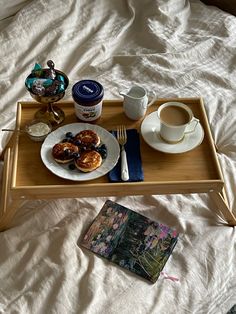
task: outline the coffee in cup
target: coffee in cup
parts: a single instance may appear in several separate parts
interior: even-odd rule
[[[157,111],[158,117],[160,121],[160,130],[159,132],[162,139],[167,142],[173,144],[180,142],[184,137],[184,135],[190,133],[194,132],[196,127],[199,122],[199,120],[194,117],[192,112],[190,108],[186,105],[182,103],[178,102],[168,102],[161,105]]]
[[[183,108],[178,106],[172,105],[171,105],[162,109],[160,115],[160,119],[167,124],[177,126],[186,124],[189,122],[191,118],[188,112]]]

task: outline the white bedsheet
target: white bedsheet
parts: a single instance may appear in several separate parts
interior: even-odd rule
[[[236,175],[236,18],[214,7],[207,7],[199,1],[169,0],[126,0],[118,1],[66,0],[37,0],[33,1],[10,1],[11,5],[6,1],[1,1],[0,46],[0,127],[14,127],[16,101],[30,99],[24,87],[25,78],[36,62],[43,64],[49,59],[54,60],[56,67],[67,73],[71,85],[82,78],[94,78],[105,86],[105,99],[120,98],[118,90],[137,83],[157,92],[158,97],[186,97],[203,96],[213,136],[219,150],[219,158],[224,174],[231,207],[235,210],[236,206],[235,189]],[[219,220],[214,213],[214,205],[206,194],[191,195],[111,197],[117,202],[178,229],[180,233],[179,241],[164,270],[168,274],[178,278],[179,282],[173,282],[161,276],[154,286],[81,248],[76,244],[107,198],[92,198],[26,202],[18,212],[12,223],[12,228],[0,234],[0,313],[63,313],[110,313],[115,314],[186,313],[207,314],[226,313],[236,301],[236,279],[235,228],[218,225]],[[0,152],[4,148],[8,139],[6,132],[0,132]],[[69,87],[66,98],[71,98]]]

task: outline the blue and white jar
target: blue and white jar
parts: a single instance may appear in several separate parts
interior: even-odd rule
[[[104,91],[103,87],[99,82],[92,80],[81,80],[74,84],[72,88],[72,95],[74,102],[75,113],[78,119],[82,121],[88,122],[95,121],[101,116],[102,110],[102,100],[104,95]]]

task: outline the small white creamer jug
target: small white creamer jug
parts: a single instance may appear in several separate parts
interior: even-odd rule
[[[152,92],[154,95],[151,101],[149,102],[148,98],[148,94],[147,90],[143,87],[138,85],[133,85],[127,93],[123,92],[118,92],[124,97],[123,106],[124,111],[127,117],[133,120],[138,120],[142,118],[146,113],[148,106],[150,106],[156,100],[156,96],[154,92]]]

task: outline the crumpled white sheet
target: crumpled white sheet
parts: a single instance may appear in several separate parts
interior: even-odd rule
[[[111,1],[40,0],[36,1],[15,1],[11,1],[12,5],[9,15],[5,15],[0,22],[0,127],[14,127],[16,101],[30,99],[24,87],[24,79],[36,62],[46,65],[46,60],[53,59],[57,67],[68,74],[71,87],[75,81],[85,78],[97,79],[105,86],[105,98],[119,98],[118,90],[137,83],[157,92],[159,97],[188,97],[203,96],[213,136],[219,150],[219,159],[223,169],[231,207],[236,208],[235,190],[236,180],[236,71],[235,67],[236,37],[236,18],[214,7],[207,7],[199,1],[169,0],[133,0]],[[206,194],[114,197],[109,198],[141,213],[178,229],[181,237],[163,271],[178,278],[179,282],[173,282],[161,276],[156,284],[152,285],[132,274],[80,248],[77,243],[107,198],[88,198],[45,201],[26,201],[13,220],[12,228],[0,234],[0,313],[108,313],[115,314],[186,313],[207,314],[226,313],[236,302],[236,279],[235,228],[218,225],[218,219],[214,212],[214,205]],[[6,132],[0,132],[0,152],[4,148],[8,139]],[[7,3],[2,1],[1,8],[3,16],[7,11]],[[69,87],[67,97],[71,97]]]

